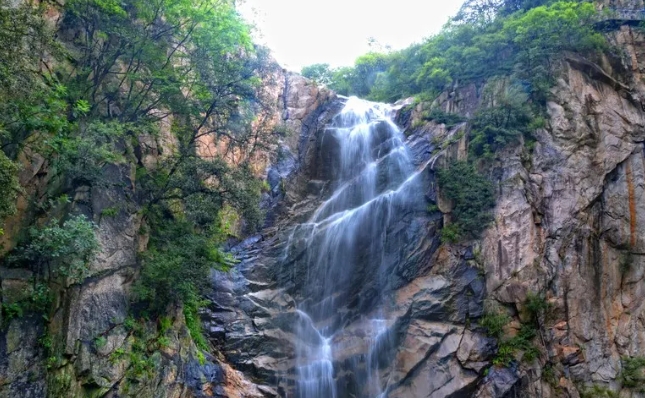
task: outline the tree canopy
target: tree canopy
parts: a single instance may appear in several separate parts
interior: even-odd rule
[[[36,199],[45,202],[59,195],[71,195],[78,186],[109,186],[104,170],[107,165],[128,163],[137,168],[132,181],[137,197],[133,199],[151,236],[148,254],[140,258],[142,270],[136,300],[162,312],[167,304],[194,301],[211,267],[227,267],[230,261],[218,251],[225,237],[220,213],[226,208],[237,213],[250,231],[258,226],[262,218],[259,206],[261,184],[252,171],[251,162],[255,153],[273,143],[274,137],[265,123],[269,103],[262,85],[275,70],[266,50],[251,43],[249,28],[237,13],[234,0],[70,0],[61,5],[25,3],[15,7],[9,0],[0,0],[0,171],[1,186],[0,217],[11,213],[19,191],[17,157],[26,150],[45,156],[52,185],[46,197]],[[170,134],[170,147],[162,148],[155,165],[143,164],[141,140],[147,137],[155,141],[162,134]],[[81,224],[64,220],[43,230],[59,236],[75,235],[73,228]],[[28,249],[30,261],[37,264],[49,263],[47,250]],[[45,20],[46,7],[57,7],[62,17],[57,27]],[[205,141],[224,149],[206,156],[198,150]],[[59,252],[60,262],[73,261],[73,253]],[[28,241],[18,246],[18,251],[32,247]]]
[[[481,81],[495,76],[512,76],[526,88],[526,92],[540,101],[551,83],[550,66],[567,52],[591,53],[606,46],[605,38],[594,30],[593,23],[598,15],[592,2],[581,1],[516,0],[467,0],[458,13],[440,32],[421,43],[400,51],[385,53],[369,53],[358,58],[353,67],[332,70],[330,87],[345,95],[357,95],[380,101],[393,101],[412,95],[435,96],[452,84]]]

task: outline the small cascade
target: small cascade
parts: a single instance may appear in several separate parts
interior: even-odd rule
[[[381,293],[387,288],[389,270],[383,269],[384,263],[392,264],[392,257],[401,256],[397,251],[397,244],[390,235],[393,224],[414,208],[423,207],[423,194],[417,177],[421,169],[416,168],[405,145],[405,137],[391,119],[392,111],[389,106],[365,101],[352,97],[328,127],[323,140],[332,140],[336,171],[331,195],[313,214],[307,222],[298,225],[290,232],[283,258],[300,258],[293,266],[306,272],[305,284],[299,287],[302,299],[298,306],[299,319],[296,326],[296,397],[301,398],[341,398],[348,395],[338,383],[337,375],[339,371],[355,373],[356,396],[373,398],[383,395],[383,387],[378,377],[379,349],[387,335],[387,325],[385,320],[375,315],[383,305]],[[334,367],[336,340],[346,325],[360,317],[365,317],[370,333],[368,354],[360,360],[355,369],[338,369]]]

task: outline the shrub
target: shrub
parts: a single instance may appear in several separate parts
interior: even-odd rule
[[[218,249],[219,239],[219,232],[211,229],[200,230],[180,216],[174,217],[166,214],[164,218],[153,220],[152,225],[149,249],[141,255],[141,273],[133,289],[135,301],[143,305],[142,309],[152,315],[162,315],[169,305],[177,305],[195,302],[202,289],[207,285],[209,278],[209,273],[212,268],[226,269],[229,265],[228,258]]]
[[[453,229],[447,232],[446,239],[475,238],[484,230],[492,219],[489,211],[495,206],[495,200],[492,183],[476,171],[472,165],[465,162],[456,162],[438,172],[438,180],[442,195],[452,201],[453,206],[452,213]]]
[[[30,228],[28,241],[24,244],[17,247],[14,253],[9,256],[8,261],[11,265],[25,265],[31,268],[39,278],[48,280],[59,277],[69,278],[73,282],[78,282],[83,278],[91,260],[100,247],[95,234],[95,225],[82,215],[78,215],[67,220],[60,226],[58,220],[53,220],[41,228],[34,227]]]
[[[619,376],[619,379],[622,383],[623,387],[627,388],[636,389],[638,392],[645,393],[645,357],[622,357],[622,370]]]
[[[532,361],[539,355],[539,351],[536,346],[532,343],[537,335],[536,324],[522,324],[518,333],[514,336],[504,335],[504,327],[510,323],[511,319],[507,313],[498,307],[493,307],[488,309],[479,322],[481,326],[487,329],[487,334],[491,337],[498,339],[498,350],[492,362],[497,366],[508,366],[515,358],[518,352],[523,352],[522,359],[526,361]]]
[[[445,124],[449,128],[450,128],[461,122],[465,121],[465,118],[460,115],[453,113],[446,112],[439,108],[434,108],[426,113],[422,115],[424,120],[431,120],[438,124]]]
[[[532,112],[527,103],[528,97],[517,86],[506,90],[501,94],[496,94],[492,105],[477,112],[472,121],[471,141],[469,149],[471,154],[477,157],[490,157],[496,152],[511,143],[518,141],[521,135],[529,139],[533,122]]]
[[[15,204],[17,196],[21,189],[18,181],[17,174],[18,166],[13,162],[0,150],[0,220],[15,212]]]
[[[549,304],[543,295],[539,295],[532,292],[528,292],[526,300],[524,305],[530,317],[532,322],[537,326],[539,322],[540,317],[545,315],[549,308]]]
[[[207,341],[203,334],[201,324],[201,320],[199,316],[199,311],[200,303],[195,299],[194,299],[184,304],[184,308],[183,311],[187,327],[193,340],[198,348],[206,351],[210,349]]]
[[[3,303],[1,308],[3,324],[7,324],[10,320],[21,317],[26,313],[33,312],[42,313],[45,318],[52,301],[51,292],[47,285],[40,283],[36,283],[28,288],[26,292],[16,300],[10,303]]]
[[[456,243],[460,241],[462,237],[462,231],[458,223],[454,223],[443,227],[441,233],[440,237],[442,243]]]
[[[505,312],[501,310],[496,308],[496,309],[486,312],[479,322],[481,326],[487,329],[487,334],[492,337],[498,338],[502,337],[503,329],[512,319]]]

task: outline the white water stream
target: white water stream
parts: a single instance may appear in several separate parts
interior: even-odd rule
[[[304,261],[307,272],[305,285],[301,287],[303,299],[298,308],[299,319],[295,328],[297,337],[296,394],[298,398],[334,398],[346,396],[337,379],[337,372],[354,372],[358,397],[375,398],[383,395],[382,386],[378,376],[378,358],[379,342],[387,333],[386,321],[377,316],[367,322],[371,335],[369,352],[359,360],[355,370],[334,368],[335,343],[334,339],[352,319],[356,318],[357,308],[369,308],[370,314],[379,314],[380,305],[378,292],[370,300],[361,296],[362,289],[368,282],[372,291],[379,292],[387,283],[388,271],[383,269],[386,257],[394,255],[385,249],[388,243],[388,231],[414,203],[418,203],[423,194],[417,177],[420,172],[415,168],[404,142],[405,137],[392,120],[392,109],[387,105],[373,103],[350,97],[343,110],[334,118],[323,139],[335,139],[337,179],[333,183],[333,193],[314,213],[308,221],[295,227],[286,246],[285,259],[295,250],[297,240],[304,240]]]

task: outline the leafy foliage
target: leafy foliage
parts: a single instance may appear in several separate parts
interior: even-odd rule
[[[504,311],[497,307],[489,308],[479,322],[482,327],[486,328],[488,335],[498,340],[498,347],[497,352],[493,360],[493,364],[497,366],[509,366],[512,361],[516,358],[518,353],[522,352],[522,360],[532,362],[539,354],[539,350],[533,343],[537,335],[540,325],[537,319],[542,316],[548,307],[544,299],[537,295],[529,295],[525,301],[524,306],[528,311],[531,318],[530,322],[522,323],[518,332],[513,335],[506,335],[504,329],[511,321],[510,316]]]
[[[17,176],[17,165],[9,159],[8,159],[4,153],[0,151],[0,219],[12,214],[15,212],[15,204],[17,196],[21,189]]]
[[[333,71],[329,64],[322,63],[324,64],[315,64],[303,67],[301,71],[301,75],[312,80],[318,84],[325,85],[329,85],[333,80]]]
[[[439,124],[445,124],[448,128],[452,127],[461,122],[465,121],[465,118],[455,113],[446,112],[438,108],[434,108],[427,112],[422,115],[423,119],[427,120],[431,120]]]
[[[487,329],[488,335],[497,338],[501,337],[504,328],[511,320],[507,313],[502,311],[498,309],[494,309],[494,310],[486,312],[480,321],[481,326]]]
[[[192,300],[185,303],[183,311],[187,327],[189,330],[192,338],[198,348],[205,351],[209,351],[209,345],[202,331],[202,324],[199,315],[199,311],[200,303],[196,300]]]
[[[645,357],[624,357],[622,360],[622,370],[619,377],[623,387],[634,389],[641,393],[645,393]]]
[[[131,317],[124,323],[131,348],[117,348],[110,357],[111,361],[127,360],[126,385],[152,376],[156,359],[152,350],[169,345],[164,312],[171,306],[183,305],[186,323],[197,346],[204,348],[208,345],[200,331],[199,298],[212,267],[226,269],[234,262],[219,249],[224,239],[233,229],[249,231],[261,225],[263,215],[259,208],[261,185],[252,164],[258,151],[266,149],[279,137],[269,123],[273,115],[266,83],[270,83],[276,67],[269,59],[267,50],[253,45],[246,25],[236,11],[234,0],[153,0],[71,0],[60,3],[42,2],[0,2],[0,218],[11,213],[19,190],[17,157],[36,153],[44,157],[48,194],[34,199],[34,217],[51,216],[54,196],[72,197],[78,186],[91,187],[94,193],[127,185],[126,202],[105,209],[94,218],[102,220],[139,209],[142,221],[141,235],[150,234],[149,247],[139,257],[140,273],[133,290],[134,308],[141,317]],[[81,282],[98,245],[93,224],[81,216],[29,228],[25,239],[3,260],[6,265],[32,268],[35,276],[33,292],[17,301],[3,301],[3,320],[31,311],[46,311],[53,294],[47,285]],[[71,380],[55,377],[49,387],[54,395],[66,396],[71,387]],[[48,7],[59,8],[62,18],[55,27],[43,18]],[[149,322],[143,320],[147,316],[160,317],[160,332],[151,338]],[[137,171],[118,180],[106,170],[128,170],[127,164]],[[48,351],[49,367],[59,366],[62,358]],[[94,342],[98,350],[106,343],[106,336],[98,336]]]
[[[156,315],[162,314],[169,305],[176,305],[182,303],[186,306],[196,302],[200,291],[208,282],[209,271],[213,268],[227,269],[230,265],[230,261],[219,249],[218,232],[212,229],[200,230],[196,229],[194,224],[181,216],[175,216],[168,214],[159,214],[154,216],[165,218],[154,220],[155,227],[149,243],[149,249],[141,255],[142,269],[141,274],[135,285],[134,290],[137,301],[146,305],[144,309],[149,310]]]
[[[450,234],[456,235],[457,240],[461,238],[470,238],[475,237],[483,230],[492,219],[489,211],[495,206],[495,197],[492,183],[482,175],[475,170],[474,166],[465,162],[456,162],[438,171],[438,181],[441,188],[441,192],[447,199],[451,200],[453,205],[452,216],[453,229]]]
[[[498,350],[492,364],[499,366],[509,366],[510,362],[514,360],[517,352],[521,350],[523,354],[522,359],[529,362],[535,359],[539,353],[538,349],[532,344],[532,340],[536,337],[536,331],[531,325],[522,325],[519,331],[515,336],[508,338],[502,338],[498,345]]]
[[[72,282],[78,282],[83,278],[92,258],[99,248],[99,244],[95,234],[95,225],[89,221],[83,215],[70,218],[60,225],[58,220],[52,220],[42,228],[32,227],[29,231],[28,241],[17,247],[8,258],[8,263],[13,266],[22,265],[29,267],[40,280],[47,281],[56,278],[63,277],[67,278]]]
[[[527,102],[528,96],[515,87],[504,89],[502,95],[495,95],[491,107],[486,107],[478,111],[471,121],[472,129],[470,133],[471,137],[469,150],[475,157],[490,157],[500,149],[524,136],[529,140],[532,131],[533,113]]]
[[[2,324],[6,325],[13,319],[22,317],[24,314],[32,312],[36,313],[47,314],[52,301],[51,291],[47,285],[43,283],[36,283],[36,284],[29,286],[27,290],[22,293],[21,297],[11,297],[12,301],[8,302],[6,301],[8,297],[3,297],[6,302],[3,302],[1,307],[2,319]]]
[[[607,46],[604,38],[592,29],[597,13],[592,3],[582,1],[519,0],[470,0],[465,2],[456,18],[445,26],[441,32],[422,43],[397,52],[385,54],[371,53],[357,59],[354,67],[344,69],[341,74],[333,74],[330,86],[340,92],[366,96],[373,99],[391,101],[411,95],[435,96],[454,83],[474,82],[500,75],[513,75],[531,97],[538,101],[543,101],[552,82],[552,66],[567,52],[590,54]]]
[[[532,322],[536,327],[539,326],[541,318],[545,317],[550,307],[544,296],[531,292],[529,292],[525,301],[524,306]]]
[[[158,124],[163,118],[171,143],[153,167],[140,167],[133,182],[147,225],[154,231],[149,252],[141,255],[142,277],[138,284],[139,302],[155,303],[153,310],[194,298],[212,266],[225,263],[218,247],[221,240],[220,213],[226,205],[242,218],[247,231],[259,226],[262,216],[258,206],[261,186],[251,167],[254,154],[275,139],[271,129],[265,128],[266,100],[261,82],[273,73],[266,50],[252,46],[248,28],[237,13],[232,0],[208,0],[196,3],[184,0],[164,0],[154,1],[72,0],[65,2],[58,34],[54,36],[41,16],[45,10],[32,4],[16,7],[0,2],[1,43],[23,42],[26,46],[0,47],[1,73],[0,99],[7,99],[17,87],[23,89],[12,107],[0,113],[0,176],[5,202],[0,202],[0,217],[11,212],[18,186],[16,178],[17,168],[10,158],[26,147],[47,157],[52,175],[58,177],[60,189],[73,191],[78,185],[99,186],[107,184],[104,167],[109,164],[140,161],[140,137],[154,142],[160,133]],[[53,221],[42,228],[31,228],[28,241],[17,248],[9,260],[15,265],[31,266],[42,280],[66,276],[79,281],[96,246],[92,223],[75,217],[60,225]],[[226,150],[203,151],[205,144]],[[49,57],[56,60],[51,67],[45,62]],[[107,208],[103,215],[117,214]]]

